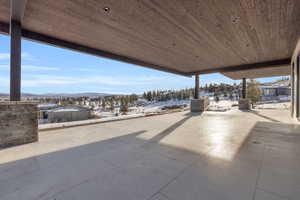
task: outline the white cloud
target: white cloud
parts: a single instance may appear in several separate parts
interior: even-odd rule
[[[39,88],[47,86],[51,86],[55,87],[60,86],[79,86],[77,85],[84,86],[86,85],[91,86],[97,86],[101,87],[106,86],[130,86],[145,85],[149,85],[153,84],[153,81],[161,81],[164,77],[141,77],[137,78],[131,77],[126,77],[118,76],[120,77],[106,76],[89,76],[79,77],[63,76],[43,75],[34,75],[29,78],[22,78],[22,87],[30,87]],[[0,82],[4,83],[9,82],[8,77],[0,77]],[[7,84],[4,85],[7,86]]]
[[[0,60],[8,60],[10,58],[10,54],[8,53],[0,53]]]
[[[79,68],[78,71],[85,72],[98,72],[101,70],[95,69],[83,68]],[[76,69],[75,68],[75,70],[76,70]]]
[[[41,71],[59,71],[60,69],[56,67],[39,66],[37,66],[39,65],[22,65],[22,70],[29,71],[38,71],[36,72]],[[0,65],[0,70],[9,70],[9,65]]]
[[[36,83],[36,85],[49,84],[94,84],[116,86],[122,86],[139,85],[143,85],[152,84],[154,80],[154,78],[144,77],[134,78],[136,77],[108,76],[79,76],[75,77],[67,76],[60,76],[44,75],[40,75],[38,76],[34,76],[32,80],[30,80],[30,83]],[[157,77],[156,80],[157,81],[162,79],[162,77]]]
[[[22,52],[21,55],[22,59],[29,61],[36,61],[37,59],[32,55],[26,52]]]
[[[36,59],[30,54],[26,52],[22,52],[21,55],[22,59],[29,61],[35,61]],[[0,53],[0,60],[9,60],[10,58],[10,53]]]
[[[1,87],[6,88],[10,87],[9,86],[9,78],[7,77],[0,77],[0,79]]]
[[[22,66],[25,70],[36,71],[59,71],[60,69],[56,67],[39,66],[34,65],[22,65]]]

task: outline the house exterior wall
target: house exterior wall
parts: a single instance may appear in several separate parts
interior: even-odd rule
[[[38,141],[38,131],[37,108],[37,104],[28,102],[19,102],[9,101],[7,102],[0,102],[0,147],[4,147],[28,143]]]
[[[261,100],[264,101],[270,101],[275,100],[280,101],[284,99],[290,99],[291,97],[291,90],[293,90],[289,87],[261,87]]]
[[[262,96],[278,96],[283,95],[290,96],[291,94],[291,88],[287,87],[274,87],[272,88],[263,88],[261,89],[262,93]]]
[[[68,111],[52,112],[48,112],[48,122],[53,123],[63,122],[74,121],[86,120],[90,118],[90,111],[83,110],[81,111]]]
[[[263,88],[262,91],[262,96],[277,96],[276,88]]]
[[[278,88],[278,95],[285,95],[290,96],[291,94],[291,88]]]

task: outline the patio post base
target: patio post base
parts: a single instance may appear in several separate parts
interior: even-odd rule
[[[38,130],[37,107],[37,103],[32,102],[12,101],[6,102],[0,102],[0,147],[5,147],[23,144],[38,141]]]
[[[239,104],[239,109],[242,110],[251,110],[252,106],[251,105],[251,100],[249,99],[241,99],[240,98],[239,102],[238,106]]]
[[[191,112],[202,112],[207,110],[209,105],[209,99],[206,97],[202,97],[199,99],[193,99],[191,100],[191,104],[190,106]]]

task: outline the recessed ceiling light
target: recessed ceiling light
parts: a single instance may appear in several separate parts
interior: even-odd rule
[[[110,8],[108,7],[104,7],[104,11],[107,12],[111,11],[110,10]]]

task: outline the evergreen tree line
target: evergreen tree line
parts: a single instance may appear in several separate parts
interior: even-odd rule
[[[140,96],[134,94],[129,95],[115,95],[100,97],[68,97],[46,98],[39,98],[40,103],[55,103],[63,106],[70,105],[76,105],[74,104],[85,106],[90,106],[93,108],[96,106],[105,109],[110,109],[111,111],[115,110],[116,106],[120,108],[121,112],[127,112],[130,105],[134,105]],[[173,90],[159,90],[147,91],[143,93],[142,98],[148,101],[157,101],[180,100],[188,100],[193,98],[195,92],[194,88],[185,88],[187,89]],[[224,95],[232,98],[233,94],[238,95],[238,91],[241,85],[233,84],[233,85],[221,83],[222,84],[207,84],[204,86],[200,87],[200,91],[204,91],[206,93],[210,93],[216,96]]]
[[[160,90],[148,91],[143,93],[143,98],[147,100],[148,101],[159,101],[178,100],[187,100],[193,97],[194,95],[194,89],[192,88],[188,88],[190,89],[172,90]]]
[[[110,111],[114,111],[116,106],[117,106],[120,108],[120,112],[125,113],[127,113],[129,105],[133,105],[138,99],[138,97],[136,94],[132,94],[130,95],[112,96],[107,96],[103,98],[98,98],[95,100],[101,102],[101,106],[104,110],[105,109],[108,107]]]
[[[112,112],[115,108],[116,107],[120,107],[121,112],[127,112],[128,110],[128,106],[135,103],[138,99],[138,97],[135,93],[130,95],[116,95],[100,97],[96,97],[92,98],[88,97],[70,97],[42,98],[35,98],[35,100],[37,100],[41,103],[54,103],[62,106],[73,105],[90,106],[94,108],[96,104],[98,107],[102,107],[104,109],[110,109]]]
[[[194,88],[186,88],[188,89],[174,90],[158,90],[148,91],[143,93],[143,98],[147,100],[148,101],[158,101],[179,100],[188,100],[194,97],[194,92],[195,92]],[[204,91],[206,93],[210,93],[214,94],[214,96],[224,95],[225,97],[230,96],[232,96],[235,92],[238,96],[238,90],[240,86],[241,85],[233,84],[234,85],[220,83],[222,84],[206,84],[205,86],[201,87],[200,86],[200,91]]]
[[[121,112],[125,113],[128,112],[128,108],[129,106],[134,104],[138,99],[138,95],[134,94],[130,94],[132,95],[115,95],[102,97],[92,98],[91,97],[90,102],[95,102],[100,108],[101,106],[104,110],[108,108],[110,111],[114,111],[116,107],[119,107]]]

